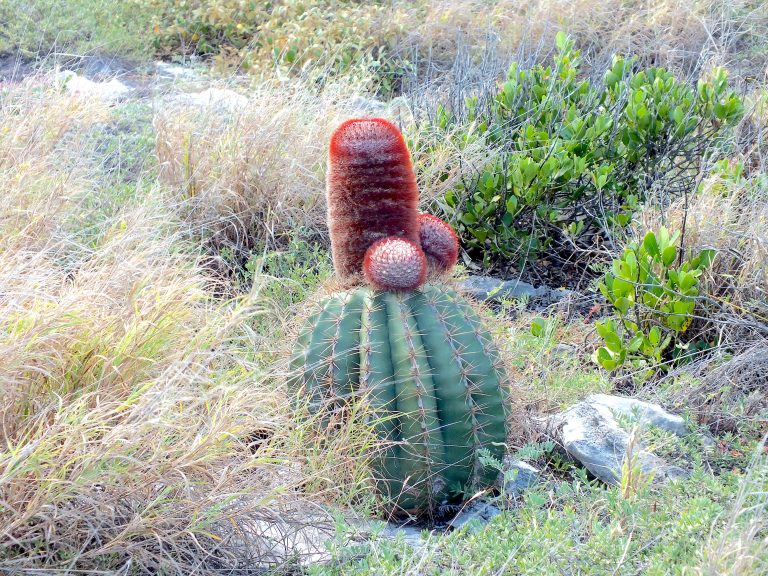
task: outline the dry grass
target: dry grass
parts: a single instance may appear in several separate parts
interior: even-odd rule
[[[78,125],[84,130],[93,124],[104,120],[108,113],[106,107],[94,101],[87,102],[65,95],[35,79],[29,79],[23,89],[5,90],[0,83],[0,182],[0,193],[4,199],[1,225],[4,232],[0,244],[4,250],[12,250],[18,242],[30,248],[43,246],[57,234],[56,228],[66,211],[76,210],[76,197],[88,187],[88,174],[81,163],[69,163],[67,140],[71,138],[71,128]]]
[[[768,437],[764,437],[758,445],[725,524],[718,534],[711,534],[708,544],[702,551],[702,561],[691,573],[697,576],[756,576],[767,573],[768,567],[766,563],[765,551],[767,543],[766,530],[768,523],[768,455],[766,449]]]
[[[499,152],[498,148],[481,136],[459,148],[456,144],[460,139],[449,131],[443,130],[433,133],[425,130],[425,126],[420,126],[418,130],[413,130],[409,141],[420,193],[421,203],[426,206],[441,198],[450,190],[455,190],[461,186],[469,187],[488,164],[493,162]],[[463,129],[458,123],[453,129],[457,133]]]
[[[645,391],[643,395],[652,396],[679,411],[687,411],[701,424],[706,426],[715,434],[733,433],[743,437],[758,437],[765,433],[768,414],[768,402],[765,391],[768,381],[766,374],[768,367],[768,348],[763,341],[735,353],[725,348],[718,349],[712,354],[693,363],[674,370],[667,376],[665,385],[659,389]]]
[[[604,62],[615,52],[636,54],[644,64],[664,66],[685,77],[708,65],[727,65],[740,77],[761,77],[765,72],[768,15],[763,0],[740,0],[733,2],[718,0],[657,0],[643,1],[611,0],[604,2],[589,0],[540,0],[524,3],[507,0],[492,2],[469,0],[458,3],[444,0],[434,0],[426,3],[416,17],[419,22],[399,43],[397,51],[430,63],[438,69],[449,69],[463,46],[484,47],[490,42],[500,53],[515,53],[540,60],[545,59],[559,29],[567,31],[597,70],[602,71]]]
[[[242,265],[251,250],[259,245],[279,243],[300,228],[325,236],[324,171],[327,139],[337,124],[355,113],[346,102],[344,93],[313,94],[301,83],[291,85],[263,84],[248,90],[247,104],[234,110],[217,107],[191,107],[182,100],[161,109],[154,120],[157,137],[157,154],[161,164],[160,182],[171,187],[179,205],[193,232],[204,239],[216,255],[230,249],[233,262]]]
[[[194,574],[222,570],[263,568],[267,563],[282,563],[311,550],[296,543],[302,525],[311,521],[316,532],[328,521],[317,505],[330,500],[352,499],[366,489],[365,462],[341,456],[331,461],[326,453],[357,455],[355,442],[367,442],[359,426],[325,441],[284,391],[280,367],[261,363],[277,353],[277,343],[249,328],[255,317],[273,314],[256,292],[238,300],[220,301],[211,298],[198,249],[189,243],[177,208],[159,188],[125,207],[84,240],[68,226],[73,215],[82,216],[87,194],[109,194],[92,158],[86,158],[81,136],[98,120],[108,119],[108,111],[98,104],[63,96],[44,78],[6,92],[0,106],[0,152],[4,203],[0,210],[0,382],[0,572],[40,569]]]

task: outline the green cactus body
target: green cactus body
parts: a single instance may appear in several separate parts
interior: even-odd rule
[[[445,286],[429,284],[414,292],[392,292],[363,287],[332,295],[325,300],[300,336],[292,364],[294,385],[303,387],[317,407],[353,397],[364,397],[374,410],[376,427],[385,443],[385,448],[375,459],[380,490],[400,508],[407,510],[430,510],[461,488],[473,489],[491,482],[497,472],[481,467],[477,452],[482,446],[501,459],[506,439],[506,382],[496,349],[475,312],[461,296]]]

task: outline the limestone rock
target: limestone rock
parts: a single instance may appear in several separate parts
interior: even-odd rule
[[[532,285],[522,281],[516,280],[505,281],[489,276],[470,276],[461,283],[461,289],[473,297],[481,301],[489,300],[520,299],[526,297],[532,298],[546,295],[550,290],[542,287],[537,288]]]
[[[549,418],[546,425],[570,457],[580,463],[596,477],[608,484],[618,484],[630,441],[630,434],[620,427],[615,417],[617,413],[636,418],[639,424],[652,424],[679,435],[686,434],[685,424],[682,418],[669,413],[659,406],[638,400],[596,393],[561,413]],[[657,480],[667,478],[679,478],[685,471],[675,466],[670,466],[660,457],[638,446],[634,453],[637,463],[644,474],[652,475]]]
[[[93,81],[72,71],[64,71],[57,76],[63,84],[66,91],[73,94],[87,98],[94,98],[110,102],[114,102],[126,96],[131,92],[131,88],[116,78],[113,78],[108,81],[98,82]]]
[[[586,399],[594,404],[607,407],[615,413],[619,413],[629,417],[635,417],[641,424],[650,424],[680,436],[685,436],[687,432],[685,421],[681,416],[672,414],[655,404],[632,398],[603,394],[595,394]]]
[[[233,90],[225,88],[217,88],[213,87],[198,92],[194,92],[177,94],[168,99],[166,103],[177,106],[178,105],[206,110],[212,110],[220,112],[236,113],[241,111],[248,105],[249,101],[247,97]]]

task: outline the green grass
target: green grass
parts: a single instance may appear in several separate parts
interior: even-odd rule
[[[105,229],[126,207],[138,204],[150,194],[157,177],[158,167],[154,152],[154,133],[152,127],[152,111],[150,106],[143,102],[127,102],[110,110],[108,116],[95,124],[79,137],[83,149],[68,160],[73,164],[88,164],[88,170],[93,173],[98,184],[98,194],[89,189],[76,199],[81,209],[71,212],[65,224],[67,231],[79,237],[81,242],[96,247]],[[66,142],[62,147],[61,157],[67,157]]]
[[[532,335],[531,325],[538,317],[524,313],[512,326],[506,328],[506,335],[501,340],[505,347],[505,353],[513,370],[519,374],[518,380],[524,383],[528,393],[532,399],[544,400],[551,409],[565,408],[591,394],[598,393],[611,393],[615,383],[603,372],[598,370],[584,350],[584,339],[589,336],[589,327],[579,322],[568,323],[556,316],[545,318],[545,330],[539,335]]]
[[[116,54],[129,58],[145,58],[153,53],[151,12],[134,0],[119,1],[113,0],[5,0],[0,6],[0,55],[18,53],[26,57],[35,57],[56,54],[66,57],[101,53]]]
[[[768,488],[768,470],[764,459],[749,472],[749,456],[742,456],[729,470],[717,475],[710,472],[708,461],[697,458],[690,478],[644,488],[629,498],[623,497],[620,487],[604,487],[586,477],[581,471],[574,470],[531,490],[481,530],[467,531],[463,529],[444,536],[430,536],[417,551],[400,540],[379,539],[354,547],[347,546],[348,537],[343,528],[330,547],[335,559],[328,566],[316,567],[308,572],[314,576],[357,575],[361,576],[444,575],[553,575],[569,574],[592,575],[618,574],[673,575],[714,573],[721,574],[762,574],[768,566],[768,552],[757,539],[744,542],[742,530],[766,512],[759,492]],[[747,499],[748,505],[758,504],[754,511],[733,509],[740,489],[748,480],[752,493]],[[729,547],[740,546],[742,564],[732,571],[738,559],[728,556]],[[707,572],[705,568],[712,565],[717,566],[717,572]]]

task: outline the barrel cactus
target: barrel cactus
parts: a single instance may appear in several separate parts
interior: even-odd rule
[[[415,180],[409,154],[399,130],[384,119],[350,120],[335,131],[331,141],[328,183],[329,218],[334,264],[337,274],[354,286],[323,299],[310,316],[297,341],[292,367],[294,385],[310,395],[313,406],[330,406],[360,397],[372,407],[373,421],[385,443],[374,459],[379,489],[401,510],[431,512],[437,505],[492,481],[496,471],[484,468],[478,459],[481,447],[502,458],[506,436],[506,376],[496,347],[475,311],[463,297],[438,279],[455,264],[459,244],[450,226],[435,217],[418,214]]]

